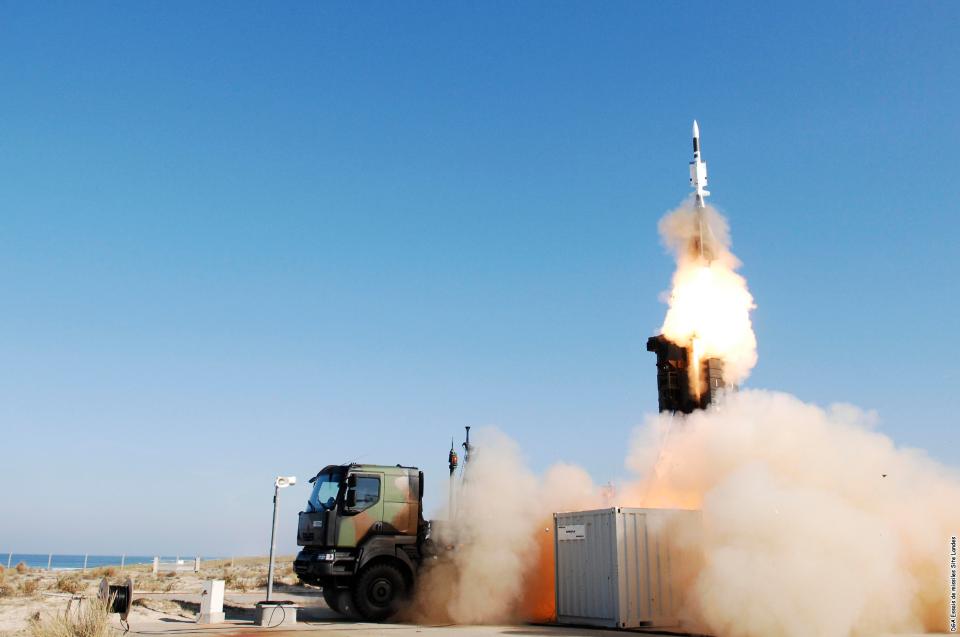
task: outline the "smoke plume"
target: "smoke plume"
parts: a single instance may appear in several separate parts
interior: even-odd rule
[[[588,474],[580,468],[564,464],[555,465],[543,476],[537,477],[526,467],[517,444],[497,429],[488,428],[477,431],[475,450],[456,494],[455,516],[441,511],[441,517],[452,521],[445,525],[437,524],[436,534],[439,544],[452,548],[427,571],[419,586],[414,615],[420,621],[452,621],[457,623],[476,624],[535,619],[550,620],[553,616],[553,512],[598,507],[600,500]]]
[[[745,279],[735,271],[741,264],[730,250],[729,228],[725,218],[710,206],[697,210],[690,201],[663,217],[658,226],[663,243],[673,252],[677,264],[667,302],[669,306],[661,331],[670,340],[682,346],[691,347],[697,361],[707,358],[721,358],[724,362],[724,378],[727,383],[738,384],[745,380],[757,361],[757,344],[750,318],[750,312],[755,306]],[[699,366],[691,365],[691,377],[695,385],[699,384]]]
[[[946,556],[950,536],[960,530],[960,475],[916,450],[897,448],[890,439],[874,430],[876,415],[845,404],[822,409],[784,393],[750,390],[724,394],[713,408],[686,416],[656,415],[635,431],[626,464],[638,477],[618,486],[614,502],[604,498],[582,469],[560,463],[539,478],[526,468],[516,443],[494,428],[479,431],[475,453],[458,496],[456,522],[438,529],[440,541],[454,548],[421,578],[413,618],[420,621],[472,624],[551,619],[555,617],[552,512],[617,506],[701,509],[703,532],[693,535],[699,544],[680,548],[702,555],[700,568],[690,579],[683,616],[685,629],[722,637],[838,636],[945,630],[947,610]]]
[[[875,416],[846,405],[824,410],[785,394],[760,390],[726,394],[718,407],[679,418],[663,414],[653,417],[638,431],[627,464],[643,478],[623,495],[631,506],[702,508],[704,565],[689,596],[688,619],[710,634],[727,637],[771,635],[858,635],[945,629],[947,604],[945,567],[949,538],[960,529],[960,476],[915,450],[898,449],[889,438],[873,430]]]

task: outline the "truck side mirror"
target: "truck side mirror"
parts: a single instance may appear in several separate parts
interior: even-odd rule
[[[345,504],[346,508],[350,509],[355,508],[356,504],[356,491],[355,487],[352,487],[347,490],[345,497]]]
[[[357,478],[356,474],[350,474],[347,479],[347,486],[351,489],[355,489],[357,485]]]

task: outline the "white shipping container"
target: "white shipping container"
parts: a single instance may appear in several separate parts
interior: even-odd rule
[[[554,514],[557,622],[562,624],[589,625],[622,628],[682,626],[683,594],[695,572],[699,559],[700,512],[663,509],[611,508],[599,510]]]

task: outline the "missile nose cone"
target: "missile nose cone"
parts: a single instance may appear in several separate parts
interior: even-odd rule
[[[692,134],[694,138],[699,137],[699,129],[698,124],[696,120],[694,120],[692,130]]]

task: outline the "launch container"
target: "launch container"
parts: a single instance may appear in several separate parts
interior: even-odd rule
[[[563,624],[600,626],[618,628],[661,627],[683,627],[684,591],[688,590],[700,560],[700,514],[696,511],[660,509],[611,508],[609,509],[554,514],[557,622]]]

